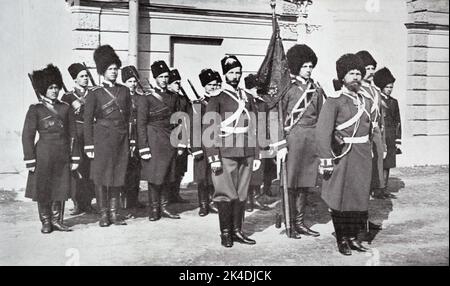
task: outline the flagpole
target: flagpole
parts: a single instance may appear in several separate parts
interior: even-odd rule
[[[283,186],[282,201],[285,224],[286,235],[291,238],[292,230],[290,212],[290,206],[288,190],[287,181],[287,175],[286,162],[284,158],[281,162],[281,169],[280,167],[281,176],[280,185],[282,184]],[[279,37],[276,24],[276,0],[271,0],[270,5],[272,9],[272,21],[273,33],[277,33],[275,34]],[[284,136],[284,131],[282,122],[284,117],[283,112],[281,101],[278,104],[278,116],[280,132]]]

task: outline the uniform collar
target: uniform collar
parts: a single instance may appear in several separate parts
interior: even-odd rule
[[[85,89],[78,85],[75,85],[74,88],[75,91],[81,94],[83,94],[88,90],[87,88]]]
[[[167,89],[163,89],[156,85],[155,88],[155,90],[162,93],[167,91]]]
[[[297,82],[301,83],[302,84],[306,84],[311,82],[312,80],[311,78],[307,79],[304,79],[304,78],[300,76],[296,76],[295,78]]]
[[[112,82],[108,80],[104,79],[103,78],[102,83],[105,87],[112,87],[116,86],[116,82]]]
[[[56,101],[56,99],[54,100],[52,100],[44,96],[43,98],[42,96],[42,100],[46,103],[49,104],[54,105]]]
[[[240,90],[240,89],[238,86],[236,89],[232,86],[227,83],[224,83],[223,85],[223,89],[226,90],[230,91],[234,93],[238,93]]]
[[[386,100],[390,98],[391,97],[387,95],[382,92],[381,91],[381,96],[384,97],[382,98]]]

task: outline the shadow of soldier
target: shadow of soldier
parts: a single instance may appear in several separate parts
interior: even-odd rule
[[[393,202],[391,198],[385,199],[374,199],[370,201],[369,206],[369,221],[368,231],[364,237],[363,240],[368,242],[370,244],[375,239],[377,235],[383,229],[377,229],[372,223],[372,222],[382,226],[384,221],[388,221],[389,215],[393,210]],[[401,189],[405,188],[405,183],[399,178],[393,177],[388,180],[388,191],[392,193],[398,193]]]

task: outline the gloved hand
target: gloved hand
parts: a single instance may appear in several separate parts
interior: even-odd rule
[[[90,152],[86,152],[87,157],[91,159],[94,159],[94,155],[95,157],[94,151],[88,151]]]
[[[79,166],[79,164],[77,163],[71,163],[70,168],[71,166],[71,171],[75,171]]]
[[[152,158],[152,157],[151,153],[147,153],[149,154],[141,155],[141,159],[146,160],[148,160]]]
[[[32,167],[28,167],[28,169],[27,167],[28,171],[33,173],[34,172],[36,167],[34,166]]]
[[[323,179],[328,180],[331,176],[334,170],[334,166],[332,162],[332,159],[321,159],[321,162],[319,166],[319,174],[321,174],[323,178]]]
[[[210,168],[211,166],[211,170],[213,173],[220,172],[222,169],[222,164],[219,160],[219,162],[215,162],[211,163]]]
[[[256,171],[260,168],[261,164],[261,160],[257,159],[256,158],[253,162],[253,166],[252,170],[255,171]]]

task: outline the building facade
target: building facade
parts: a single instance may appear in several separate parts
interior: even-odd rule
[[[1,80],[7,94],[15,95],[2,97],[0,139],[8,145],[0,154],[9,163],[0,167],[0,171],[21,168],[20,132],[28,105],[35,101],[32,89],[27,81],[26,73],[52,62],[60,67],[66,84],[70,88],[73,84],[65,68],[73,62],[85,62],[96,76],[92,54],[97,45],[109,44],[116,49],[124,65],[137,63],[143,77],[150,77],[150,64],[156,60],[164,60],[171,66],[179,69],[184,80],[190,79],[199,91],[198,73],[206,66],[220,71],[220,59],[226,54],[235,54],[242,60],[245,73],[256,72],[264,57],[272,31],[270,0],[129,0],[65,0],[36,1],[32,0],[9,0],[0,2],[0,22],[4,28],[0,41],[7,51],[0,56],[9,68],[1,71]],[[298,42],[309,44],[317,53],[319,60],[313,76],[325,89],[327,93],[333,92],[331,81],[335,76],[335,61],[342,54],[365,49],[370,51],[378,62],[379,68],[387,65],[397,79],[393,96],[399,100],[403,127],[403,154],[398,159],[398,165],[403,166],[434,164],[448,164],[449,126],[449,73],[448,39],[449,27],[449,2],[445,0],[313,0],[306,10],[307,18],[299,17],[298,7],[288,1],[277,0],[277,9],[285,50]],[[193,95],[186,83],[185,88],[189,96]]]

